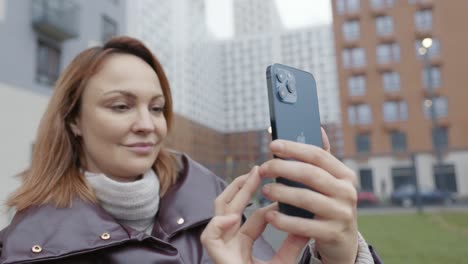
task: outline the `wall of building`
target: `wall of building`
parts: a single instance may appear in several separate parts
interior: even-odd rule
[[[2,0],[0,4],[0,99],[1,111],[0,116],[2,133],[0,139],[2,146],[0,150],[0,158],[4,161],[0,170],[0,204],[0,229],[7,224],[12,212],[6,212],[3,203],[18,185],[18,181],[15,175],[28,167],[31,157],[31,152],[40,119],[46,107],[53,90],[52,86],[38,82],[36,77],[37,49],[39,35],[32,26],[31,9],[32,1],[24,1]],[[92,5],[82,4],[85,2],[77,1],[79,15],[78,35],[61,43],[56,43],[61,50],[60,72],[66,67],[73,57],[86,48],[100,43],[102,35],[102,16],[107,16],[117,22],[118,34],[126,31],[125,17],[125,10],[122,1],[114,1],[102,0],[94,1]]]
[[[0,111],[0,120],[2,120],[2,131],[0,139],[0,160],[2,160],[0,192],[0,229],[7,224],[8,217],[12,214],[5,212],[4,202],[7,198],[18,185],[20,180],[14,176],[26,169],[30,163],[32,151],[38,125],[41,117],[44,112],[48,102],[48,96],[30,92],[25,89],[19,89],[18,87],[5,84],[0,82],[0,100],[2,107],[2,111]]]
[[[468,1],[344,1],[332,1],[337,66],[339,79],[340,101],[342,112],[344,143],[344,156],[350,164],[361,163],[374,169],[374,183],[381,178],[387,178],[387,171],[395,159],[410,162],[410,153],[433,153],[431,118],[424,115],[424,102],[430,95],[423,81],[423,71],[426,63],[440,68],[441,85],[435,89],[435,95],[447,97],[448,105],[447,116],[437,119],[434,125],[448,128],[448,148],[442,151],[441,159],[447,163],[454,162],[459,195],[466,195],[468,173],[464,169],[466,165],[459,161],[468,148],[468,118],[463,98],[468,98],[468,90],[462,87],[468,82],[468,76],[462,72],[468,67],[468,55],[463,52],[467,36],[463,33],[466,16],[462,10],[468,9]],[[432,154],[418,154],[417,169],[422,185],[435,186],[432,165],[434,161]],[[395,122],[385,121],[383,106],[385,102],[402,101],[407,105],[406,118]],[[426,62],[421,58],[415,45],[425,37],[430,37],[440,42],[440,52]],[[348,111],[350,107],[365,103],[370,106],[372,118],[367,124],[351,124]],[[386,63],[378,63],[378,44],[395,43],[399,48],[399,55],[397,59]],[[363,47],[365,58],[363,65],[349,66],[344,65],[344,50]],[[400,77],[400,90],[391,92],[385,91],[382,74],[394,70]],[[348,81],[351,76],[363,75],[366,81],[366,89],[363,95],[353,96],[350,92]],[[407,149],[400,152],[394,152],[392,148],[391,133],[396,131],[406,133]],[[377,34],[376,20],[383,16],[391,17],[394,29],[387,34]],[[430,28],[422,29],[416,25],[416,14],[424,10],[432,12]],[[366,153],[357,153],[356,135],[370,135],[370,151]],[[358,25],[358,38],[350,39],[345,37],[347,30],[344,25],[354,20]],[[349,6],[351,2],[360,4],[356,9],[350,11]],[[344,9],[337,6],[337,2],[344,3]],[[380,2],[380,8],[372,5]],[[380,194],[378,186],[374,189]]]

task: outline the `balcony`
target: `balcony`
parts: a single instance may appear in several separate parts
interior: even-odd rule
[[[39,33],[60,42],[69,39],[74,38],[78,36],[78,30],[80,10],[75,1],[71,0],[64,1],[58,0],[32,0],[31,5],[32,27]]]

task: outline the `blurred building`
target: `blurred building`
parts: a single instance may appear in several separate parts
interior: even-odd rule
[[[225,175],[224,133],[226,121],[225,114],[224,88],[221,78],[221,48],[207,29],[206,21],[205,0],[162,0],[158,1],[146,0],[127,1],[128,17],[128,34],[142,40],[155,54],[161,62],[168,76],[173,96],[175,117],[174,124],[168,139],[168,145],[177,150],[187,153],[222,177]]]
[[[37,127],[52,92],[52,87],[60,73],[67,65],[74,56],[87,47],[103,42],[109,38],[126,30],[125,17],[125,9],[119,0],[111,0],[93,1],[93,5],[85,5],[83,1],[37,0],[24,1],[0,0],[0,104],[2,108],[0,115],[2,122],[2,131],[0,157],[2,161],[0,192],[0,201],[2,205],[6,198],[16,187],[18,183],[14,176],[26,168],[29,164]],[[9,216],[5,217],[3,206],[0,206],[1,213],[0,222],[0,228],[6,224]]]
[[[255,0],[233,0],[234,30],[234,36],[244,36],[269,33],[273,32],[279,33],[282,31],[283,27],[279,13],[276,6],[273,1]]]
[[[463,196],[468,196],[468,119],[466,101],[468,91],[463,87],[468,81],[468,76],[465,72],[468,67],[468,56],[465,50],[468,37],[465,33],[468,5],[467,1],[410,0],[406,1],[382,0],[363,1],[355,0],[333,0],[333,16],[342,113],[345,162],[357,171],[360,179],[361,189],[372,191],[385,197],[394,189],[406,184],[413,184],[415,179],[410,155],[415,154],[415,161],[419,183],[426,186],[455,192]],[[421,41],[425,38],[433,38],[432,46],[427,49],[426,55],[421,55]],[[435,114],[432,122],[431,107]]]
[[[332,32],[330,26],[309,28],[290,33],[283,28],[276,6],[273,2],[258,0],[252,1],[239,0],[233,1],[235,32],[233,39],[220,41],[213,38],[205,23],[205,1],[169,0],[154,1],[144,0],[128,1],[128,33],[143,40],[160,59],[168,74],[174,98],[175,123],[169,138],[169,145],[178,150],[186,152],[221,176],[229,178],[245,172],[253,165],[268,159],[269,153],[267,146],[271,139],[267,131],[269,124],[269,114],[265,75],[266,67],[275,62],[285,62],[312,72],[317,76],[321,105],[322,119],[332,124],[330,139],[339,143],[339,113],[336,82],[336,75]]]
[[[326,131],[332,146],[332,152],[337,156],[341,157],[343,154],[343,141],[342,136],[339,97],[334,41],[334,36],[331,25],[321,25],[302,29],[286,31],[280,37],[281,62],[288,65],[310,72],[314,75],[317,85],[317,90],[319,101],[320,116],[322,125]]]

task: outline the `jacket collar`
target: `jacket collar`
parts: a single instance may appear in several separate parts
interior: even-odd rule
[[[129,240],[139,240],[148,239],[147,235],[117,223],[106,211],[99,206],[76,199],[71,208],[58,209],[49,204],[30,208],[16,214],[10,225],[3,231],[0,240],[3,244],[0,263],[10,263],[35,259],[36,260],[66,255],[76,252],[89,251],[122,243]],[[214,199],[223,190],[224,182],[217,177],[211,172],[185,155],[181,156],[183,167],[177,181],[160,201],[160,208],[156,218],[154,235],[163,240],[167,240],[178,232],[186,229],[192,226],[207,222],[214,214]],[[174,250],[170,245],[158,239],[161,247],[170,250]],[[41,253],[34,253],[33,248],[36,244],[41,247]],[[77,235],[81,239],[74,239]]]
[[[164,234],[158,234],[159,237],[169,238],[179,231],[186,229],[192,226],[206,222],[212,218],[214,214],[214,199],[221,193],[225,186],[225,182],[219,178],[210,171],[184,154],[182,156],[183,170],[180,172],[177,184],[173,185],[163,197],[160,202],[160,209],[157,218],[157,220]],[[157,232],[157,227],[155,224],[154,232]]]

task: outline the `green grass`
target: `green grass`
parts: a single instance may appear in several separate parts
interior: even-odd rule
[[[409,263],[413,264],[424,263],[450,263],[454,264],[459,263],[468,263],[468,213],[426,213],[421,215],[415,214],[368,215],[359,216],[359,229],[369,243],[373,245],[386,264],[399,263]]]

